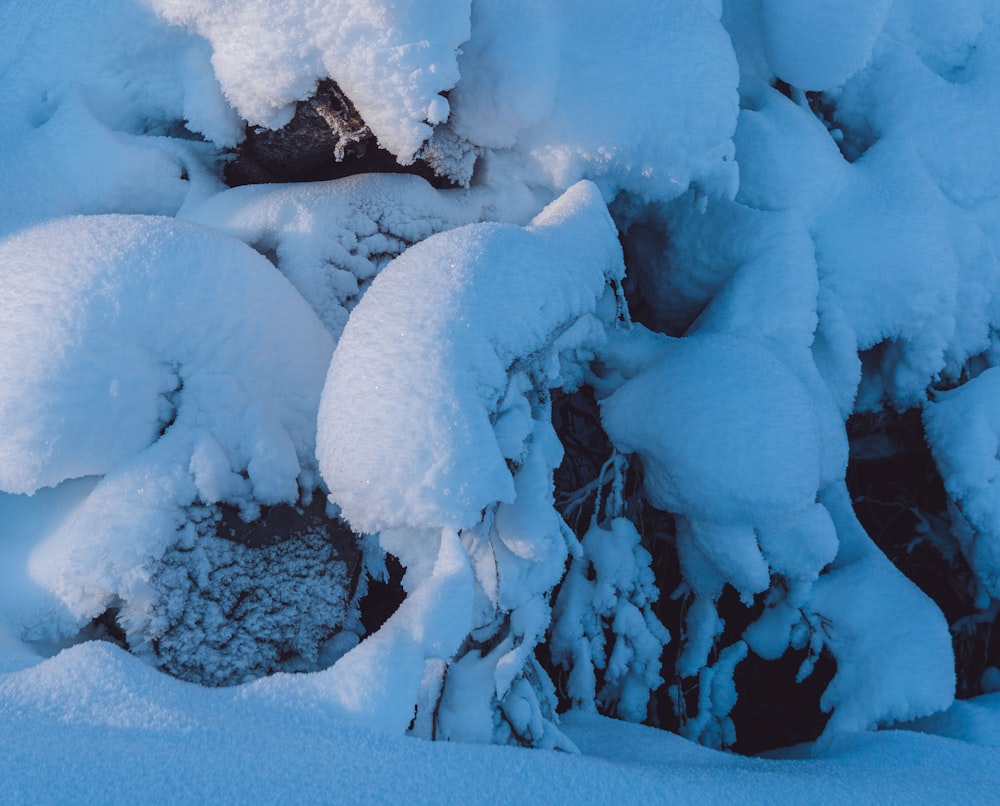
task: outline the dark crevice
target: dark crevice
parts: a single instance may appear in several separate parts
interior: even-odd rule
[[[351,101],[331,78],[320,81],[313,96],[297,103],[292,120],[282,128],[275,130],[258,127],[247,127],[245,140],[232,153],[224,169],[225,182],[231,187],[261,183],[322,181],[366,173],[406,173],[419,175],[437,188],[448,188],[456,186],[450,180],[437,175],[425,161],[418,159],[408,166],[400,165],[392,154],[381,147]]]
[[[925,440],[920,410],[912,409],[901,413],[890,410],[853,416],[848,422],[852,451],[846,479],[858,518],[867,533],[894,565],[938,605],[952,629],[956,668],[957,696],[964,698],[983,694],[982,676],[989,667],[1000,667],[1000,630],[994,630],[996,620],[975,606],[976,582],[972,571],[951,535],[948,501],[944,486]]]
[[[78,637],[78,641],[100,640],[112,643],[128,651],[129,645],[125,631],[121,626],[118,620],[120,611],[120,603],[109,607],[86,625]]]
[[[360,601],[361,620],[365,633],[369,635],[380,629],[399,607],[402,603],[406,595],[402,585],[402,580],[405,570],[395,556],[387,554],[385,560],[387,574],[385,580],[369,579],[367,586],[367,593]]]
[[[734,678],[736,689],[740,694],[731,714],[736,730],[737,739],[731,750],[743,754],[754,754],[815,740],[825,727],[830,715],[820,711],[819,703],[823,693],[836,671],[836,660],[827,648],[821,652],[810,675],[800,682],[796,680],[799,670],[808,657],[809,649],[794,650],[790,649],[779,660],[767,661],[752,653],[736,667]]]

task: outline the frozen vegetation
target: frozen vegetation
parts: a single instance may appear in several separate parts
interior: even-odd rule
[[[0,1],[0,278],[0,801],[259,799],[382,801],[582,801],[988,800],[1000,775],[1000,406],[1000,10],[992,0],[615,0],[334,0],[100,0]]]

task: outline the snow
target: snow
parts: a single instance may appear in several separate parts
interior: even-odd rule
[[[203,517],[188,507],[220,500],[252,513],[262,504],[294,503],[315,484],[315,419],[322,381],[332,349],[331,338],[292,286],[260,255],[229,236],[170,218],[131,216],[92,216],[61,219],[24,230],[0,244],[0,255],[11,289],[2,302],[4,327],[0,336],[0,446],[0,484],[7,492],[31,494],[69,479],[103,476],[72,516],[40,533],[26,560],[30,577],[61,600],[78,627],[116,603],[126,603],[121,619],[137,636],[145,636],[155,599],[150,580],[156,563],[177,540],[191,539]],[[59,639],[74,635],[61,615]]]
[[[888,561],[857,521],[845,484],[850,414],[917,407],[948,498],[946,554],[970,563],[977,620],[995,619],[1000,592],[999,422],[1000,178],[1000,14],[987,0],[544,2],[373,0],[116,0],[1,5],[0,267],[0,787],[13,801],[234,799],[443,802],[663,800],[734,802],[991,799],[1000,767],[997,694],[956,703],[952,630],[938,606]],[[381,145],[404,166],[420,159],[462,187],[441,191],[413,175],[359,175],[330,182],[224,188],[221,165],[251,127],[281,127],[322,79],[335,80]],[[837,666],[818,703],[830,718],[817,743],[744,759],[705,748],[733,744],[740,664],[802,652],[801,681],[826,653]],[[578,541],[557,508],[553,478],[564,453],[553,419],[553,390],[593,392],[610,457],[582,493],[597,499]],[[385,550],[404,564],[404,603],[363,640],[357,600]],[[660,591],[641,518],[646,505],[669,512],[681,586]],[[638,722],[668,676],[674,702],[693,692],[675,735],[600,718],[597,709]],[[299,524],[285,542],[257,546],[235,534],[278,514]],[[559,716],[555,688],[535,651],[545,644],[575,709]],[[653,606],[661,595],[680,599],[685,613],[668,632]],[[751,616],[729,619],[728,589]],[[983,674],[983,689],[996,689],[996,664]],[[132,654],[110,643],[122,631]]]
[[[979,583],[994,598],[1000,590],[1000,514],[997,508],[997,492],[1000,445],[997,396],[1000,392],[998,372],[991,368],[958,389],[942,393],[924,408],[924,419],[928,441],[940,470],[948,493],[960,515],[959,523],[965,528],[955,531],[962,551],[976,573]]]
[[[814,500],[821,479],[820,449],[810,397],[796,377],[766,350],[747,340],[718,335],[701,335],[680,339],[662,338],[655,360],[602,402],[602,420],[615,445],[627,452],[639,452],[647,472],[646,483],[652,501],[660,508],[705,520],[763,522],[773,513],[800,508]],[[637,401],[657,399],[657,407],[637,416]]]
[[[815,610],[830,620],[829,645],[839,660],[836,675],[822,696],[822,708],[833,711],[822,738],[828,741],[838,733],[866,730],[877,722],[890,723],[932,714],[948,707],[953,699],[955,670],[950,654],[951,640],[947,623],[935,604],[893,567],[884,555],[877,550],[855,519],[846,489],[828,491],[822,500],[838,526],[841,548],[830,572],[818,580],[814,588]]]
[[[259,0],[234,8],[230,3],[183,0],[152,0],[151,7],[167,21],[190,30],[211,43],[213,71],[228,101],[243,118],[255,125],[278,129],[291,118],[293,102],[311,96],[317,80],[327,75],[334,76],[383,146],[407,164],[431,132],[431,125],[446,115],[447,101],[438,94],[451,88],[458,79],[457,49],[469,37],[469,2],[386,2],[379,0],[317,4],[301,0],[277,4]]]
[[[396,799],[414,803],[439,803],[444,798],[482,803],[545,802],[554,796],[596,803],[669,798],[677,803],[800,802],[820,797],[832,803],[889,802],[965,799],[982,803],[992,798],[999,758],[996,748],[910,731],[888,731],[846,738],[816,758],[749,759],[707,750],[669,733],[579,713],[566,718],[564,727],[581,750],[579,755],[417,740],[386,735],[373,728],[340,720],[320,700],[248,690],[209,690],[163,677],[109,644],[97,642],[75,647],[31,669],[4,677],[0,685],[0,747],[3,753],[5,798],[43,803],[77,800],[117,802],[155,797],[167,801],[244,798],[264,802],[285,799],[291,793],[304,802],[368,803]],[[996,718],[995,697],[968,704],[982,719]],[[470,770],[479,782],[470,789]]]

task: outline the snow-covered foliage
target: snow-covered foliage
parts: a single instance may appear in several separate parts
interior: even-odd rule
[[[994,622],[1000,609],[1000,507],[998,503],[1000,268],[1000,11],[991,0],[758,0],[573,1],[122,0],[1,5],[0,274],[0,691],[24,704],[40,655],[93,638],[112,637],[141,659],[188,681],[239,687],[226,702],[293,703],[401,735],[574,749],[557,713],[565,707],[672,725],[685,736],[716,747],[740,741],[741,669],[794,662],[799,683],[817,674],[828,747],[854,732],[947,710],[956,690],[950,626]],[[919,444],[930,451],[947,499],[936,512],[916,506],[911,546],[932,540],[937,570],[968,604],[964,613],[936,602],[888,559],[859,520],[849,487],[850,419],[919,410]],[[383,152],[332,150],[341,180],[227,188],[222,180],[248,133],[283,127],[319,86],[336,86]],[[391,586],[384,553],[403,565],[399,608],[376,617],[369,581]],[[66,655],[133,679],[118,655],[78,646]],[[593,411],[585,431],[553,413],[565,400]],[[989,644],[981,689],[1000,676],[1000,644]],[[384,159],[435,179],[388,174]],[[38,665],[38,681],[63,661]]]
[[[332,359],[319,414],[318,447],[322,474],[348,522],[361,531],[381,531],[383,547],[399,557],[408,570],[404,586],[413,595],[440,584],[431,566],[439,551],[458,534],[471,558],[476,598],[449,616],[457,636],[471,638],[454,660],[455,644],[443,656],[425,647],[428,668],[407,712],[418,702],[441,703],[430,730],[448,737],[484,741],[512,736],[526,743],[556,744],[550,725],[554,704],[531,652],[549,626],[546,596],[561,578],[568,551],[576,543],[553,506],[551,477],[563,454],[551,423],[548,388],[578,384],[583,368],[616,318],[619,302],[611,285],[619,282],[624,271],[613,225],[596,187],[585,181],[574,186],[536,216],[527,227],[478,223],[429,237],[403,254],[377,277],[349,321]],[[506,720],[494,726],[495,705],[500,704]]]

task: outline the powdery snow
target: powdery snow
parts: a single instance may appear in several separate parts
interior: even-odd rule
[[[737,111],[736,86],[738,79],[729,39],[716,17],[694,0],[670,0],[653,6],[639,1],[621,3],[610,16],[604,7],[561,0],[539,3],[478,2],[474,7],[472,35],[459,64],[462,76],[451,96],[454,113],[449,125],[461,137],[491,152],[486,164],[490,176],[510,173],[561,190],[582,178],[597,181],[608,199],[623,188],[647,198],[673,198],[693,183],[706,193],[729,197],[735,192],[737,176],[730,143]]]
[[[776,75],[801,90],[823,90],[839,86],[869,62],[872,50],[888,16],[893,0],[855,0],[847,3],[828,0],[800,0],[791,6],[778,0],[761,0],[761,19],[764,36],[764,50]]]

